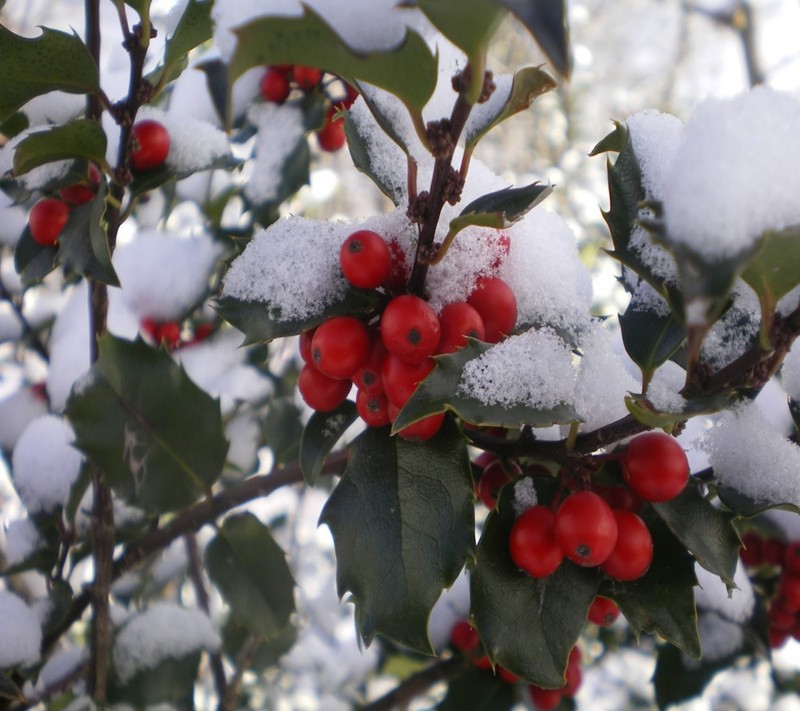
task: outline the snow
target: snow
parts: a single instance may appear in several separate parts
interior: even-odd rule
[[[687,405],[685,398],[678,393],[685,385],[686,374],[684,369],[672,361],[667,361],[656,370],[648,386],[646,395],[657,411],[671,413],[682,413]]]
[[[460,620],[466,619],[469,615],[470,599],[470,591],[469,574],[465,569],[449,589],[444,589],[431,611],[428,623],[428,635],[434,650],[441,654],[449,645],[453,626]]]
[[[764,86],[760,86],[735,98],[723,100],[710,100],[701,104],[685,127],[683,140],[677,149],[668,175],[664,198],[665,218],[670,240],[687,247],[710,262],[731,257],[753,248],[764,230],[778,230],[800,222],[800,206],[795,198],[800,191],[800,175],[796,169],[800,159],[800,138],[796,129],[800,119],[800,102],[789,95]]]
[[[707,333],[701,348],[701,359],[717,371],[735,360],[753,345],[758,336],[760,321],[760,308],[757,296],[750,286],[738,279],[731,293],[732,302],[729,308]]]
[[[698,667],[704,662],[713,663],[737,652],[742,646],[744,642],[744,633],[741,625],[730,621],[714,612],[699,613],[698,620],[698,631],[701,645],[702,661],[688,658],[684,656],[684,666],[690,669]]]
[[[0,628],[0,669],[7,669],[19,666],[27,666],[35,664],[39,659],[42,634],[40,623],[34,611],[26,605],[24,601],[13,593],[5,592],[0,592],[0,619],[4,620]]]
[[[781,371],[781,379],[783,387],[788,395],[795,400],[800,401],[800,343],[795,341],[792,348],[784,359]]]
[[[516,516],[520,516],[525,511],[538,503],[538,497],[534,486],[533,479],[529,477],[524,477],[515,482],[513,489],[514,495],[514,499],[513,504]]]
[[[0,381],[0,449],[12,451],[19,437],[30,422],[34,419],[47,413],[47,408],[42,398],[35,394],[31,389],[11,379],[3,377]]]
[[[67,301],[58,315],[52,330],[50,342],[50,365],[47,377],[47,390],[51,406],[55,411],[61,411],[65,407],[73,382],[90,367],[90,332],[89,328],[88,289],[86,281],[82,281],[68,292]]]
[[[219,649],[221,641],[207,616],[199,610],[183,608],[173,603],[155,602],[144,611],[131,617],[118,632],[114,641],[112,656],[115,669],[123,684],[127,683],[139,672],[154,668],[167,659],[178,659],[204,649],[212,651]]]
[[[76,671],[89,657],[88,649],[71,648],[57,651],[45,662],[40,671],[35,686],[36,692],[43,693],[50,687],[55,685]]]
[[[356,228],[342,223],[317,221],[301,217],[289,217],[278,221],[265,230],[257,232],[244,251],[232,264],[225,277],[223,295],[246,301],[260,302],[269,305],[270,317],[279,320],[304,319],[320,314],[324,308],[342,298],[347,290],[347,283],[340,273],[338,256],[341,243]]]
[[[457,392],[461,396],[474,398],[487,405],[500,405],[506,407],[525,405],[537,410],[547,410],[573,402],[575,391],[575,377],[572,366],[572,356],[569,346],[551,329],[544,328],[539,330],[532,329],[520,335],[512,336],[491,348],[465,365]]]
[[[739,563],[734,575],[734,583],[737,587],[729,593],[726,585],[718,576],[708,571],[698,564],[694,565],[699,587],[695,588],[695,599],[698,608],[707,611],[715,612],[728,621],[740,624],[744,623],[751,618],[755,604],[754,592],[749,578],[743,566]]]
[[[493,81],[495,85],[495,89],[487,101],[473,106],[463,130],[464,141],[468,143],[476,134],[499,115],[510,97],[513,84],[513,76],[509,74],[493,75]]]
[[[258,205],[273,202],[277,199],[286,161],[303,138],[305,130],[303,112],[299,107],[292,105],[279,105],[264,103],[252,105],[247,114],[248,121],[257,128],[254,158],[244,186],[244,195],[253,203]]]
[[[49,512],[65,504],[68,499],[71,487],[79,475],[82,459],[81,454],[72,446],[74,434],[69,424],[63,419],[54,415],[44,415],[32,421],[21,435],[13,451],[12,466],[15,486],[23,502],[30,513]]]
[[[38,190],[52,181],[59,179],[65,176],[72,165],[72,160],[63,160],[47,163],[35,168],[16,178],[27,190]],[[40,126],[27,129],[7,142],[4,146],[0,147],[0,177],[12,172],[14,155],[17,145],[31,134],[47,127]]]
[[[766,420],[756,404],[743,404],[724,413],[708,435],[705,447],[716,476],[722,484],[748,496],[759,503],[791,503],[800,506],[800,482],[797,477],[797,472],[800,468],[800,448],[777,431]]]
[[[0,245],[14,246],[18,240],[27,223],[27,211],[21,206],[14,205],[12,199],[0,190]]]
[[[6,530],[6,543],[5,552],[8,564],[13,566],[26,560],[36,551],[40,543],[40,535],[35,525],[31,519],[26,518],[11,521]]]

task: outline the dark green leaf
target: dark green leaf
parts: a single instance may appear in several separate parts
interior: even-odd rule
[[[154,667],[144,670],[137,674],[124,685],[114,673],[111,676],[108,692],[108,702],[121,705],[126,704],[133,708],[141,709],[164,704],[179,711],[190,711],[194,710],[193,695],[201,654],[196,652],[177,659],[167,657]]]
[[[273,539],[268,528],[252,514],[245,513],[228,517],[216,536],[206,548],[205,560],[209,576],[218,588],[231,609],[231,613],[235,622],[257,636],[267,640],[275,639],[281,636],[288,625],[295,608],[293,594],[294,582],[283,552]]]
[[[569,77],[571,69],[571,64],[567,23],[567,10],[565,0],[497,0],[521,21],[532,35],[555,68],[563,76]]]
[[[15,702],[24,697],[23,691],[17,685],[7,673],[0,672],[0,699],[7,699]]]
[[[69,123],[30,134],[17,145],[14,155],[14,170],[16,175],[21,175],[39,166],[55,161],[73,158],[82,158],[97,164],[102,164],[105,160],[107,141],[104,130],[96,120],[79,119]]]
[[[362,639],[368,645],[378,633],[425,654],[433,652],[427,634],[428,617],[443,588],[451,586],[474,550],[474,513],[472,480],[465,440],[452,422],[446,421],[437,435],[425,443],[413,443],[389,436],[386,428],[368,429],[352,443],[350,464],[322,512],[320,522],[329,526],[333,534],[337,559],[337,586],[341,597],[349,590],[355,600],[357,624]]]
[[[630,395],[625,397],[625,403],[628,410],[639,422],[653,428],[670,428],[676,424],[696,416],[715,413],[730,407],[736,399],[736,395],[726,394],[702,397],[687,401],[681,412],[662,412],[655,410],[648,399],[639,395]]]
[[[665,362],[678,350],[685,339],[685,332],[672,312],[665,314],[643,308],[638,308],[633,299],[624,313],[618,317],[624,345],[627,353],[640,368],[646,381],[649,381],[656,369]]]
[[[206,84],[208,91],[221,125],[229,126],[232,120],[229,115],[228,96],[229,86],[227,65],[219,58],[202,60],[194,66],[197,70],[203,71],[206,76]]]
[[[734,659],[729,657],[713,662],[703,661],[689,665],[684,663],[685,657],[680,650],[670,645],[660,645],[653,680],[658,708],[662,710],[696,697],[700,695],[716,673],[730,666]]]
[[[223,652],[234,662],[238,662],[245,647],[250,653],[245,656],[247,668],[257,673],[261,673],[276,665],[279,660],[295,643],[298,635],[296,627],[290,623],[272,639],[268,640],[255,636],[245,628],[237,624],[231,615],[223,628]]]
[[[782,509],[795,512],[800,514],[800,507],[787,503],[774,503],[762,501],[757,501],[744,494],[733,489],[717,483],[714,487],[722,502],[740,517],[751,518],[771,509]]]
[[[20,112],[14,113],[5,120],[0,122],[0,133],[10,139],[13,138],[30,126],[26,113]]]
[[[654,542],[654,559],[649,569],[641,579],[630,582],[613,582],[607,595],[615,601],[637,635],[643,631],[657,633],[669,642],[696,659],[701,654],[694,594],[694,587],[697,583],[694,568],[694,560],[683,545],[658,518],[648,522]]]
[[[548,74],[537,67],[525,67],[514,73],[512,87],[508,98],[495,115],[486,118],[480,125],[469,125],[465,131],[465,140],[468,150],[472,149],[484,135],[500,123],[515,114],[528,109],[536,98],[556,87],[556,83]]]
[[[27,224],[15,247],[14,256],[15,269],[20,275],[22,284],[26,287],[38,282],[50,273],[56,266],[57,248],[50,246],[42,246],[35,242],[31,236]]]
[[[471,577],[471,614],[489,658],[528,682],[547,688],[558,688],[564,685],[568,657],[585,624],[587,611],[595,596],[599,583],[599,570],[580,567],[567,560],[548,578],[534,579],[518,569],[511,559],[508,543],[510,531],[516,517],[513,506],[513,487],[505,487],[501,492],[497,508],[488,516],[478,548],[476,564]]]
[[[106,184],[102,181],[94,200],[72,209],[67,222],[59,236],[56,264],[60,264],[67,275],[78,274],[112,286],[119,286],[118,278],[112,265],[108,241],[104,226],[103,215],[106,208],[105,197],[107,190]]]
[[[320,474],[328,456],[347,428],[355,421],[358,416],[355,405],[348,399],[341,406],[330,412],[315,412],[312,416],[304,429],[300,446],[299,462],[305,482],[310,486],[314,486]]]
[[[552,191],[552,187],[548,185],[542,185],[537,182],[520,188],[507,188],[484,195],[470,203],[463,208],[458,218],[451,221],[450,226],[452,231],[454,222],[467,218],[472,215],[489,214],[500,214],[507,224],[512,224],[523,217],[534,207],[543,201]]]
[[[44,28],[40,37],[31,39],[16,35],[0,24],[0,87],[0,121],[4,120],[32,98],[56,90],[77,94],[92,93],[99,89],[98,69],[86,47],[77,35]]]
[[[378,292],[353,289],[340,301],[327,308],[324,313],[320,313],[303,320],[281,320],[279,310],[265,303],[245,301],[230,297],[223,297],[218,300],[216,309],[223,318],[245,334],[244,345],[268,342],[276,338],[295,335],[318,325],[329,318],[339,315],[352,315],[368,313],[374,310],[377,304]]]
[[[370,178],[375,184],[394,204],[398,205],[401,199],[401,193],[385,180],[383,175],[372,169],[372,155],[368,146],[366,138],[359,133],[355,123],[348,112],[344,121],[344,125],[348,148],[352,160],[355,167]]]
[[[283,464],[297,460],[300,450],[300,445],[304,430],[301,420],[301,412],[294,402],[294,396],[286,396],[282,397],[274,397],[270,402],[262,427],[262,432],[265,445],[269,446],[272,450],[276,463]]]
[[[733,524],[736,515],[720,509],[703,497],[695,480],[690,480],[683,492],[671,501],[653,504],[654,509],[674,534],[688,549],[702,566],[719,577],[730,586],[734,585],[733,579],[738,561],[740,542]]]
[[[510,711],[517,701],[516,691],[514,686],[494,676],[490,670],[481,670],[472,666],[466,668],[457,676],[449,681],[447,694],[443,701],[436,707],[437,711],[497,711]]]
[[[67,403],[67,415],[76,433],[76,446],[93,462],[99,466],[111,487],[132,504],[154,512],[174,511],[188,505],[207,492],[220,475],[225,462],[228,444],[224,437],[218,401],[196,386],[164,350],[153,350],[140,340],[133,343],[107,335],[101,339],[99,360],[73,391]]]
[[[183,60],[190,51],[210,39],[213,33],[213,23],[211,17],[212,0],[201,1],[197,0],[189,0],[189,1],[173,34],[166,41],[164,60],[164,66],[171,67]]]
[[[421,382],[414,393],[397,416],[393,425],[393,431],[398,431],[423,418],[449,409],[468,422],[476,425],[518,427],[522,424],[529,424],[535,427],[543,427],[555,424],[564,424],[578,419],[571,407],[562,406],[546,411],[538,411],[526,405],[507,407],[498,404],[488,405],[476,399],[459,394],[458,389],[464,367],[468,361],[478,357],[490,348],[491,344],[470,339],[470,344],[451,355],[435,357],[436,367],[426,379]]]
[[[470,57],[480,53],[485,53],[489,41],[506,13],[493,0],[462,0],[456,12],[451,0],[416,0],[416,4],[444,36],[461,49]]]
[[[360,79],[380,87],[396,95],[413,111],[420,113],[433,92],[436,80],[436,61],[422,38],[410,30],[399,45],[387,51],[364,54],[355,52],[311,9],[307,8],[301,18],[267,17],[257,19],[237,29],[237,46],[230,64],[230,79],[231,83],[249,69],[256,66],[292,63],[315,66],[336,74],[352,83]]]

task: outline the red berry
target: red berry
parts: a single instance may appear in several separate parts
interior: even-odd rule
[[[614,602],[608,598],[596,595],[588,611],[587,616],[588,621],[602,627],[609,627],[618,619],[620,612],[618,608]]]
[[[373,337],[370,353],[366,361],[353,376],[353,381],[358,388],[370,394],[384,394],[384,386],[381,371],[383,361],[386,355],[386,349],[379,337]]]
[[[417,442],[426,441],[432,438],[440,429],[444,421],[445,414],[442,412],[424,418],[408,426],[397,432],[397,435],[406,440]]]
[[[28,225],[32,239],[41,246],[54,246],[69,218],[70,210],[66,203],[53,198],[44,198],[33,205],[29,214]]]
[[[316,135],[317,141],[320,149],[327,152],[335,152],[341,149],[346,143],[346,137],[343,120],[340,118],[334,118],[330,111],[321,128],[317,130]]]
[[[331,378],[321,373],[311,365],[306,365],[301,369],[298,379],[298,387],[303,400],[313,409],[320,412],[327,412],[335,409],[347,398],[351,385],[351,381]]]
[[[768,632],[770,646],[774,649],[782,647],[789,638],[789,634],[785,631],[774,628],[771,627]]]
[[[768,617],[771,627],[784,631],[791,632],[797,621],[797,611],[791,609],[779,598],[772,602],[768,611]]]
[[[299,352],[304,363],[313,365],[312,348],[312,341],[316,328],[312,328],[302,332],[299,336]]]
[[[358,90],[347,82],[344,82],[345,89],[346,93],[346,97],[343,102],[345,108],[349,108],[355,101],[358,98],[359,94]]]
[[[287,72],[273,66],[267,68],[260,82],[260,92],[265,101],[281,104],[288,98],[291,88],[290,81]]]
[[[172,349],[176,347],[180,344],[182,328],[179,323],[172,321],[161,323],[158,327],[158,336],[157,341],[166,345],[167,349]]]
[[[415,364],[407,363],[391,353],[387,353],[384,358],[381,370],[382,381],[388,400],[398,408],[402,408],[419,385],[433,369],[436,364],[432,358],[428,358],[422,362]]]
[[[353,317],[347,316],[339,316],[327,320],[317,328],[312,339],[312,357],[315,367],[322,373],[332,378],[350,379],[366,361],[370,353],[371,342],[368,330],[364,323]]]
[[[551,711],[559,705],[562,697],[562,691],[559,689],[546,689],[533,685],[528,686],[530,698],[535,707],[543,711]]]
[[[356,405],[358,413],[368,426],[373,427],[381,427],[389,424],[388,403],[387,398],[381,394],[371,394],[359,389],[356,400]]]
[[[601,569],[612,578],[622,581],[630,581],[638,579],[648,570],[653,558],[653,544],[650,532],[643,520],[637,514],[624,510],[613,510],[618,532],[616,544],[610,554],[602,564]]]
[[[391,268],[391,257],[389,248],[384,240],[378,233],[368,230],[358,230],[347,237],[340,249],[340,264],[342,272],[347,280],[354,286],[367,289],[373,289],[381,286],[388,276]]]
[[[580,687],[582,682],[581,657],[580,651],[577,647],[573,647],[569,656],[565,675],[566,679],[565,685],[561,690],[563,696],[572,697],[576,694]]]
[[[678,442],[672,437],[660,432],[648,432],[634,438],[629,444],[623,456],[622,463],[623,475],[627,483],[636,494],[646,501],[655,502],[665,502],[673,499],[681,493],[688,482],[689,472],[688,460],[684,451]]]
[[[295,65],[293,68],[293,78],[295,83],[303,90],[310,90],[317,86],[320,82],[322,77],[322,71],[318,68],[306,66]]]
[[[566,556],[579,565],[586,567],[597,566],[604,562],[614,548],[617,538],[617,524],[612,510],[602,498],[590,491],[580,491],[569,496],[562,502],[556,514],[554,523],[555,537]]]
[[[757,534],[753,532],[748,532],[743,534],[741,538],[742,544],[740,548],[740,558],[744,564],[749,567],[755,567],[760,565],[763,561],[762,538]]]
[[[386,307],[381,318],[381,337],[387,349],[401,359],[409,363],[421,363],[436,352],[439,343],[441,330],[438,317],[429,304],[417,296],[409,295],[402,295],[392,299]]]
[[[491,509],[495,507],[499,490],[510,478],[500,461],[496,459],[485,468],[478,483],[478,496],[487,508]]]
[[[444,306],[439,315],[441,334],[438,350],[439,353],[451,353],[467,345],[467,336],[481,340],[485,340],[485,330],[482,317],[474,307],[465,302],[454,302]]]
[[[473,656],[473,663],[476,668],[486,671],[492,669],[492,664],[487,655],[483,654],[482,656]]]
[[[384,285],[391,292],[398,292],[403,290],[409,278],[409,272],[406,263],[406,256],[404,251],[395,238],[391,239],[388,243],[391,256],[391,266],[389,274]]]
[[[88,180],[68,186],[59,190],[59,195],[61,199],[73,206],[78,206],[86,203],[94,199],[101,176],[99,169],[93,164],[89,164]]]
[[[784,550],[784,568],[786,572],[800,574],[800,542],[792,542],[787,545]]]
[[[470,653],[478,649],[479,641],[478,633],[467,620],[463,619],[456,622],[451,631],[450,639],[453,647],[458,650],[463,652]]]
[[[501,679],[507,683],[512,684],[516,684],[520,679],[514,674],[500,665],[496,666],[496,673]]]
[[[643,502],[637,495],[626,486],[608,486],[595,483],[592,483],[592,490],[603,498],[609,505],[613,509],[622,509],[634,512],[638,511],[641,507]]]
[[[788,609],[794,611],[800,611],[800,575],[788,574],[784,573],[780,578],[779,593],[779,598]]]
[[[533,577],[542,578],[551,575],[560,565],[565,554],[555,537],[553,512],[547,506],[537,505],[526,509],[517,519],[511,529],[509,540],[509,551],[514,564]]]
[[[785,546],[784,542],[776,538],[770,538],[762,542],[762,563],[776,567],[782,567],[784,560],[785,550]]]
[[[476,281],[475,288],[468,298],[467,303],[474,307],[483,319],[485,330],[485,340],[490,343],[496,343],[513,331],[517,318],[517,300],[512,290],[503,280],[493,277],[479,277]]]
[[[132,169],[138,171],[150,170],[159,167],[165,162],[170,150],[170,137],[166,128],[158,122],[153,120],[144,120],[134,124],[132,131],[132,139],[130,155],[130,164]]]

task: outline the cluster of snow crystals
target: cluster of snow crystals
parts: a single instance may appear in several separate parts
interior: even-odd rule
[[[178,237],[173,234],[154,230],[141,230],[132,241],[119,246],[114,255],[113,263],[122,287],[121,299],[130,311],[140,320],[146,318],[163,321],[181,318],[202,299],[209,286],[209,279],[223,250],[222,246],[211,237],[204,234],[188,237]]]
[[[50,365],[47,377],[47,390],[51,406],[55,410],[62,410],[66,404],[72,385],[90,366],[90,337],[88,301],[88,285],[83,281],[70,291],[64,306],[57,316],[51,335],[50,344]]]
[[[510,250],[500,269],[499,276],[507,282],[517,297],[518,323],[546,324],[563,329],[576,336],[589,325],[592,296],[591,277],[579,257],[575,236],[565,221],[559,215],[538,206],[522,220],[511,227],[507,232],[511,239]]]
[[[62,418],[52,415],[46,415],[33,420],[19,438],[12,454],[12,467],[15,485],[21,499],[30,513],[49,512],[66,503],[72,485],[78,476],[82,459],[80,453],[72,446],[74,434],[69,424]]]
[[[538,503],[538,497],[534,486],[533,479],[529,477],[525,477],[518,480],[514,485],[514,499],[513,504],[516,516],[520,515],[526,510],[534,506]]]
[[[222,642],[208,617],[199,610],[187,609],[173,603],[156,602],[142,612],[131,617],[118,632],[115,638],[113,650],[113,660],[115,668],[122,682],[127,683],[139,672],[154,668],[167,659],[178,659],[202,650],[216,651]]]
[[[5,533],[6,537],[6,546],[5,551],[7,559],[9,565],[15,565],[24,561],[32,554],[36,551],[40,543],[40,535],[34,524],[29,518],[11,521]]]
[[[701,350],[701,358],[716,370],[720,369],[742,355],[755,341],[758,336],[760,324],[760,307],[757,296],[750,286],[739,279],[731,292],[732,304],[719,320],[714,324],[705,337]]]
[[[789,397],[800,401],[800,342],[795,341],[793,348],[790,350],[783,362],[781,370],[781,381],[784,389]]]
[[[752,403],[740,406],[722,415],[715,428],[710,431],[705,446],[709,454],[709,461],[721,483],[761,503],[791,503],[800,506],[800,480],[797,476],[800,466],[800,448],[777,431],[766,420],[757,405]]]
[[[27,666],[36,663],[39,659],[42,634],[39,620],[35,612],[25,604],[21,598],[9,592],[0,592],[0,619],[3,623],[0,627],[0,669],[6,669],[18,666]]]
[[[462,396],[474,398],[487,405],[499,405],[507,407],[525,405],[538,410],[552,409],[560,405],[572,405],[575,388],[575,379],[570,348],[553,330],[545,328],[538,330],[532,329],[524,333],[511,337],[489,349],[479,357],[467,362],[463,370],[457,393]]]
[[[796,129],[800,122],[800,101],[762,85],[734,99],[708,101],[700,105],[684,130],[684,139],[676,151],[666,184],[664,196],[665,217],[670,238],[686,245],[709,260],[731,257],[752,247],[765,230],[783,228],[800,222],[800,175],[796,168],[800,161],[800,137]]]
[[[444,589],[431,611],[428,623],[428,634],[434,649],[438,652],[442,652],[448,647],[453,627],[457,622],[468,617],[470,604],[469,574],[465,569],[449,589]]]
[[[252,171],[247,178],[244,188],[244,194],[252,203],[261,204],[276,200],[285,162],[304,136],[304,119],[302,111],[297,106],[264,103],[252,105],[248,113],[248,121],[258,128],[255,146],[255,159],[252,164]]]
[[[11,387],[5,388],[6,383],[0,380],[0,449],[11,451],[14,447],[19,437],[30,422],[34,419],[47,413],[47,408],[43,400],[28,387],[24,387],[17,383],[9,383]]]
[[[713,611],[729,621],[742,624],[752,617],[755,601],[754,592],[749,578],[743,566],[739,562],[734,577],[734,583],[737,587],[729,593],[726,585],[718,576],[708,571],[697,563],[695,569],[698,585],[695,589],[695,599],[698,608],[707,611]]]
[[[158,121],[167,129],[170,139],[169,152],[166,161],[166,166],[177,173],[190,173],[207,168],[213,162],[231,154],[227,135],[214,125],[209,122],[190,117],[179,106],[168,112],[146,105],[137,114],[137,122],[148,119]]]
[[[488,101],[474,106],[465,125],[463,132],[464,141],[468,143],[471,139],[501,112],[510,96],[513,83],[513,75],[502,74],[493,76],[495,88]]]
[[[352,49],[363,52],[388,48],[398,45],[404,37],[407,25],[424,29],[426,24],[418,12],[398,8],[395,0],[306,0],[303,4],[317,12]],[[302,15],[303,9],[299,0],[262,0],[256,3],[243,0],[224,0],[213,3],[212,16],[215,23],[215,43],[220,49],[224,60],[229,60],[233,53],[236,42],[234,32],[236,28],[262,16],[273,15],[298,17]]]
[[[41,188],[53,181],[64,177],[72,166],[72,161],[68,160],[51,162],[37,167],[20,176],[16,179],[28,190],[36,190]],[[0,177],[12,172],[14,155],[17,145],[31,134],[45,127],[39,127],[32,129],[26,130],[7,142],[4,146],[0,147]]]
[[[23,207],[15,205],[10,197],[0,190],[0,245],[15,246],[18,240],[27,223],[27,212]],[[2,174],[2,169],[0,169],[0,174]]]
[[[684,369],[672,361],[667,361],[656,370],[648,386],[646,396],[658,411],[672,413],[682,413],[686,406],[686,399],[678,393],[685,385],[686,374]]]
[[[290,217],[278,221],[265,230],[256,233],[244,251],[232,264],[225,277],[223,295],[243,300],[268,304],[272,318],[283,320],[302,319],[321,313],[326,306],[343,297],[347,290],[347,283],[340,273],[339,252],[341,244],[353,229],[350,225],[330,221],[324,222],[298,217]]]
[[[612,422],[628,414],[624,399],[628,393],[640,391],[640,384],[628,371],[625,363],[613,347],[611,334],[600,322],[594,322],[584,335],[581,341],[582,355],[575,388],[575,405],[577,413],[583,420],[582,429],[590,430]]]
[[[634,312],[650,312],[657,316],[663,317],[669,315],[670,309],[668,302],[644,279],[640,279],[636,285],[628,307]]]

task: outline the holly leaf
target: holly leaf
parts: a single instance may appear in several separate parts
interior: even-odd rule
[[[345,431],[358,417],[355,405],[352,401],[346,400],[343,404],[331,412],[316,412],[312,415],[304,429],[300,445],[299,462],[303,477],[307,485],[314,486],[330,453]]]
[[[463,711],[467,708],[471,711],[511,711],[518,700],[514,685],[508,683],[494,676],[491,671],[483,670],[471,666],[466,668],[457,676],[449,680],[447,694],[440,704],[436,707],[437,711]]]
[[[730,587],[734,587],[734,577],[738,563],[740,543],[739,537],[733,525],[736,515],[715,506],[702,495],[697,480],[691,479],[680,495],[671,501],[653,504],[653,508],[674,534],[694,556],[699,564],[721,578]]]
[[[101,164],[105,162],[107,142],[105,133],[98,122],[86,119],[79,119],[68,123],[30,134],[17,145],[14,154],[14,171],[16,175],[21,175],[39,166],[55,161],[73,158],[83,158],[94,163]]]
[[[303,433],[303,428],[300,409],[296,406],[293,394],[281,397],[273,397],[270,401],[262,426],[262,434],[265,445],[270,447],[277,464],[284,464],[297,460],[300,449],[300,444]]]
[[[567,10],[565,0],[498,0],[500,4],[504,6],[521,21],[534,38],[557,72],[565,77],[569,77],[571,70],[571,61],[569,49],[569,39],[567,25]]]
[[[394,433],[430,415],[450,410],[466,421],[476,425],[497,426],[515,428],[523,424],[539,427],[569,423],[579,418],[571,408],[565,405],[548,410],[536,410],[526,405],[505,406],[500,404],[488,405],[472,397],[460,394],[458,389],[464,367],[468,361],[478,357],[489,349],[492,345],[468,338],[470,344],[450,355],[435,357],[436,367],[420,384],[395,419],[393,426]]]
[[[211,16],[212,0],[201,1],[197,0],[189,0],[178,24],[173,33],[166,41],[164,60],[165,71],[169,71],[180,62],[184,60],[188,53],[211,38],[213,34],[213,22]]]
[[[268,528],[252,514],[245,513],[227,517],[215,538],[206,546],[205,561],[209,576],[231,609],[231,614],[236,623],[253,634],[266,640],[277,639],[284,634],[294,610],[294,581],[282,550],[273,539]]]
[[[552,77],[538,67],[525,67],[514,73],[511,90],[505,102],[497,108],[495,112],[487,116],[481,115],[480,119],[474,119],[475,113],[472,114],[464,129],[466,151],[471,152],[479,141],[491,130],[496,126],[513,115],[528,109],[536,98],[556,88],[556,83]]]
[[[34,241],[30,233],[29,227],[26,225],[15,247],[14,254],[14,261],[15,269],[19,273],[23,286],[28,287],[38,282],[55,269],[57,250],[55,246],[43,246]]]
[[[389,436],[386,428],[368,429],[352,442],[350,463],[323,510],[319,522],[329,526],[333,535],[337,560],[337,586],[340,597],[349,591],[355,603],[357,626],[362,639],[368,646],[378,633],[426,655],[433,652],[427,633],[428,617],[443,588],[451,586],[474,551],[474,514],[472,478],[465,440],[454,423],[446,421],[437,435],[427,442],[413,443]]]
[[[536,579],[519,570],[511,558],[508,542],[510,531],[516,518],[513,503],[513,486],[501,490],[497,508],[488,517],[478,546],[475,566],[471,578],[471,615],[487,654],[493,663],[499,664],[529,683],[548,688],[558,688],[564,685],[568,657],[585,624],[587,611],[595,596],[600,581],[598,569],[580,567],[566,559],[553,574],[545,578]]]
[[[521,219],[532,209],[546,198],[552,191],[552,186],[540,184],[537,182],[520,188],[508,188],[493,192],[476,199],[465,207],[458,216],[450,221],[448,240],[458,232],[471,225],[478,225],[496,228],[507,227]]]
[[[114,491],[133,505],[158,513],[177,510],[191,504],[200,496],[207,493],[223,471],[228,445],[223,434],[219,402],[195,385],[165,351],[152,349],[142,341],[131,342],[107,335],[100,339],[98,361],[74,387],[67,404],[66,413],[76,433],[76,446],[102,470],[105,478]]]
[[[201,655],[198,651],[176,658],[166,658],[154,667],[139,672],[124,684],[119,679],[115,672],[110,675],[108,697],[110,703],[142,709],[154,706],[167,705],[171,708],[186,710],[193,708],[194,683],[196,682]]]
[[[656,518],[648,522],[654,544],[654,558],[648,571],[635,582],[610,582],[609,590],[602,593],[615,601],[637,636],[642,632],[656,633],[692,657],[698,658],[701,653],[694,593],[694,587],[697,583],[694,568],[694,559],[661,520]]]
[[[504,10],[491,0],[464,0],[459,7],[459,11],[455,12],[451,0],[416,0],[415,4],[447,39],[464,51],[471,60],[478,55],[484,53],[492,36],[497,29],[505,14]]]
[[[685,331],[671,311],[665,314],[641,307],[632,299],[625,312],[618,317],[624,345],[627,353],[642,371],[645,382],[649,382],[655,370],[672,357],[678,350],[685,340]]]
[[[400,44],[386,51],[367,53],[353,51],[312,8],[305,7],[303,16],[298,18],[278,17],[261,17],[236,29],[237,43],[229,68],[231,84],[247,70],[255,66],[282,64],[298,64],[314,66],[336,74],[352,84],[361,79],[384,89],[399,97],[411,111],[420,114],[434,90],[437,72],[435,59],[424,40],[416,32],[408,31]]]
[[[42,28],[42,34],[36,38],[27,38],[16,35],[0,24],[0,56],[3,60],[0,64],[0,121],[4,120],[26,103],[37,96],[57,90],[75,94],[85,94],[99,91],[99,80],[98,69],[88,50],[77,34],[69,34],[48,28]]]
[[[231,660],[237,662],[244,660],[246,668],[261,674],[277,664],[281,657],[290,650],[297,640],[298,634],[296,627],[290,623],[273,638],[268,640],[256,636],[240,625],[230,616],[227,621],[222,632],[224,653]],[[245,648],[249,653],[243,654]]]
[[[268,342],[276,338],[294,335],[315,327],[332,316],[362,314],[369,313],[375,309],[380,295],[375,291],[351,289],[342,300],[327,307],[324,312],[301,319],[281,320],[279,308],[267,303],[240,300],[232,297],[223,297],[218,300],[216,309],[223,318],[245,334],[245,339],[242,345],[248,345]]]
[[[639,395],[629,395],[625,397],[625,403],[628,410],[638,421],[652,428],[671,428],[676,424],[687,420],[695,416],[713,414],[728,408],[738,398],[733,394],[718,394],[693,399],[688,401],[680,412],[663,412],[656,410],[646,397]]]
[[[372,166],[372,156],[368,147],[366,137],[360,134],[355,123],[347,111],[344,121],[344,126],[348,149],[354,165],[357,169],[371,179],[374,184],[397,206],[402,196],[385,178],[383,174],[374,170]]]

